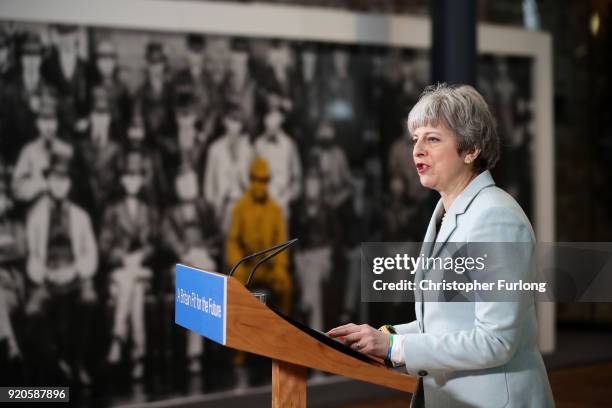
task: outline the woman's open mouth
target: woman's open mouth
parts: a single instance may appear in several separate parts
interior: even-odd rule
[[[426,172],[430,167],[429,165],[422,163],[417,163],[416,166],[417,172],[420,174],[422,174]]]

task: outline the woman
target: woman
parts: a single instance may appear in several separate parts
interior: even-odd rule
[[[419,386],[413,400],[428,407],[550,407],[554,404],[545,368],[536,343],[537,327],[533,297],[515,302],[422,302],[416,292],[416,321],[395,326],[384,326],[379,331],[367,325],[348,324],[333,329],[327,334],[341,339],[356,350],[390,360],[395,365],[405,365],[408,373],[419,377]],[[482,96],[471,86],[450,87],[440,85],[426,90],[409,114],[408,127],[414,144],[413,157],[421,184],[440,193],[441,197],[430,221],[424,242],[435,242],[434,251],[450,242],[536,242],[529,220],[514,199],[495,185],[490,173],[499,158],[499,142],[495,128],[495,121]],[[514,266],[502,272],[511,278],[518,273]],[[423,271],[417,271],[415,280],[423,279]]]

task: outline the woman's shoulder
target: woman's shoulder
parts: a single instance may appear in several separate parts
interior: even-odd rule
[[[497,186],[493,185],[482,190],[475,198],[466,212],[473,221],[473,227],[484,226],[491,226],[498,225],[500,231],[504,229],[509,231],[515,227],[522,229],[526,235],[531,235],[534,239],[533,229],[529,219],[520,205],[515,198],[505,191]]]
[[[501,188],[496,185],[491,185],[481,190],[475,197],[470,206],[472,210],[483,211],[487,211],[494,208],[525,215],[523,209],[513,196]]]

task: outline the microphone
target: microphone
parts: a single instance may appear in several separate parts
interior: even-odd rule
[[[269,255],[258,261],[253,267],[250,272],[244,287],[248,287],[253,276],[258,267],[283,251],[294,245],[299,240],[296,238],[285,243],[280,245],[276,250]]]
[[[248,260],[265,254],[272,251],[279,250],[279,252],[283,250],[287,247],[291,246],[299,240],[296,238],[291,240],[274,246],[267,249],[262,250],[246,256],[239,260],[229,272],[228,276],[232,276],[236,269],[243,263]],[[276,253],[271,256],[263,259],[264,261],[276,255]],[[254,271],[253,269],[249,275],[249,281]],[[255,265],[255,269],[258,267],[259,263]]]

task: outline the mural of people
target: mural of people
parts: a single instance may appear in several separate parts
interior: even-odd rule
[[[243,354],[236,357],[235,373],[227,367],[233,355],[173,325],[174,267],[177,261],[223,272],[244,256],[296,236],[299,245],[262,265],[253,279],[253,288],[270,293],[270,305],[316,328],[334,327],[349,317],[361,320],[365,313],[404,312],[408,304],[380,308],[359,306],[359,242],[373,240],[413,241],[423,239],[430,196],[420,185],[411,159],[412,147],[404,130],[405,116],[427,82],[428,54],[422,50],[299,41],[280,38],[257,38],[119,28],[0,21],[0,163],[0,253],[0,363],[15,363],[28,381],[74,387],[75,405],[108,405],[244,387],[250,370],[251,379],[265,378],[270,369],[252,371]],[[494,110],[501,113],[506,140],[503,155],[525,158],[518,169],[510,159],[495,180],[529,204],[533,111],[528,58],[483,57],[480,81]],[[245,282],[252,262],[237,270],[236,277]]]

